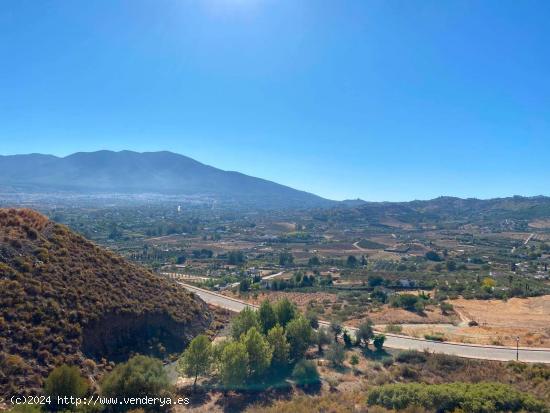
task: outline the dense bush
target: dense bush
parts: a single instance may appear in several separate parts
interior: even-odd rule
[[[295,366],[292,373],[292,377],[297,384],[303,386],[308,386],[318,384],[320,381],[320,377],[316,366],[314,362],[309,360],[300,360]]]
[[[63,365],[54,369],[45,380],[44,389],[44,395],[51,398],[51,403],[48,409],[54,411],[67,409],[74,410],[74,406],[57,405],[57,397],[82,397],[87,393],[89,386],[87,380],[82,377],[78,368],[74,366]]]
[[[371,405],[379,405],[391,409],[399,410],[414,406],[420,406],[427,409],[432,409],[441,413],[455,411],[459,409],[465,412],[480,413],[511,412],[525,411],[530,412],[546,412],[545,404],[526,393],[521,392],[507,385],[496,383],[483,382],[479,383],[457,383],[431,385],[418,383],[384,385],[373,389],[369,393],[367,402]]]
[[[386,325],[385,330],[388,333],[397,334],[401,334],[403,329],[402,330],[402,326],[397,324],[393,324],[389,323],[391,324]]]
[[[376,350],[378,351],[382,351],[386,338],[386,336],[382,334],[376,334],[373,340],[373,344]]]
[[[407,294],[399,294],[392,297],[390,304],[394,307],[398,307],[403,308],[409,311],[421,313],[424,309],[425,302],[426,300],[422,297],[411,294],[405,293]]]
[[[440,333],[437,333],[433,334],[425,334],[424,337],[427,340],[442,342],[446,340],[444,336]]]
[[[397,362],[415,364],[424,363],[427,361],[427,357],[424,353],[413,350],[407,350],[402,352],[401,352],[397,355],[396,360]]]
[[[169,381],[161,361],[147,356],[138,355],[130,359],[128,362],[117,365],[113,371],[104,378],[101,387],[102,394],[107,397],[162,397],[166,397],[169,393]],[[141,406],[146,410],[151,409],[154,411],[162,411],[160,406]],[[130,406],[122,405],[117,407],[118,411],[124,411],[137,406]]]

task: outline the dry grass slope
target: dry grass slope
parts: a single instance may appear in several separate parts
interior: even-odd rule
[[[194,336],[208,327],[210,315],[204,303],[175,285],[90,242],[61,225],[51,222],[37,212],[26,209],[0,209],[0,396],[15,393],[34,393],[40,388],[45,375],[57,365],[64,363],[79,365],[84,373],[93,376],[104,362],[102,358],[122,357],[133,351],[165,355],[171,351],[178,351]]]

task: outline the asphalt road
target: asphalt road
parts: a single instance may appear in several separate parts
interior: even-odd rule
[[[497,346],[488,346],[442,342],[438,342],[385,333],[386,338],[385,347],[404,350],[411,349],[420,351],[427,350],[431,352],[453,355],[467,358],[493,360],[504,361],[516,360],[516,348]],[[180,282],[177,282],[183,287],[195,293],[207,303],[227,309],[238,313],[246,307],[257,308],[258,306],[250,304],[209,291]],[[550,363],[550,349],[519,347],[519,360],[524,362],[537,363]],[[345,327],[352,335],[355,330],[353,327]],[[321,325],[329,326],[329,323],[324,322],[320,322]]]

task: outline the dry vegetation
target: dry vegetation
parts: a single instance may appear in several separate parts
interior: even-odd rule
[[[537,297],[523,298],[512,298],[506,301],[498,300],[473,300],[457,299],[451,301],[456,311],[460,313],[464,319],[477,321],[479,327],[462,327],[453,333],[459,340],[461,336],[474,343],[487,344],[515,345],[516,336],[520,337],[521,346],[550,347],[550,295]]]
[[[389,412],[379,406],[367,406],[367,397],[369,390],[381,385],[396,383],[412,383],[439,384],[455,382],[473,383],[494,382],[510,385],[513,389],[533,395],[544,403],[550,406],[550,367],[543,365],[534,365],[462,359],[457,357],[414,352],[402,352],[393,359],[389,357],[378,361],[361,357],[361,362],[353,370],[348,362],[342,369],[333,369],[322,363],[320,370],[324,384],[318,393],[310,394],[297,390],[293,397],[275,401],[271,404],[258,403],[248,408],[247,413],[272,412],[329,412],[333,413],[356,412]],[[405,412],[426,412],[424,408],[407,408]]]
[[[87,359],[83,351],[85,336],[91,337],[90,351],[99,356],[105,348],[92,348],[99,341],[109,342],[108,338],[122,329],[127,336],[120,336],[118,344],[140,328],[146,327],[152,335],[146,339],[155,339],[154,334],[166,334],[163,324],[174,329],[176,337],[169,337],[170,341],[179,340],[181,345],[207,327],[210,317],[204,304],[173,284],[95,245],[64,227],[53,223],[34,211],[25,209],[2,209],[0,213],[0,333],[0,395],[32,393],[41,387],[43,377],[58,364],[65,363],[79,365],[85,374],[94,376],[106,362],[98,357],[95,361]],[[144,345],[157,344],[156,350],[166,353],[161,336],[157,342],[140,343]]]

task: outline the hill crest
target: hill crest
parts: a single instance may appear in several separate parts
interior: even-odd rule
[[[8,395],[24,387],[30,394],[41,387],[42,380],[53,367],[64,363],[78,365],[87,375],[94,376],[104,359],[118,361],[134,352],[163,356],[181,352],[188,341],[208,327],[210,320],[209,312],[202,301],[174,284],[90,242],[61,225],[53,223],[35,211],[24,209],[0,209],[0,347],[0,395]]]

